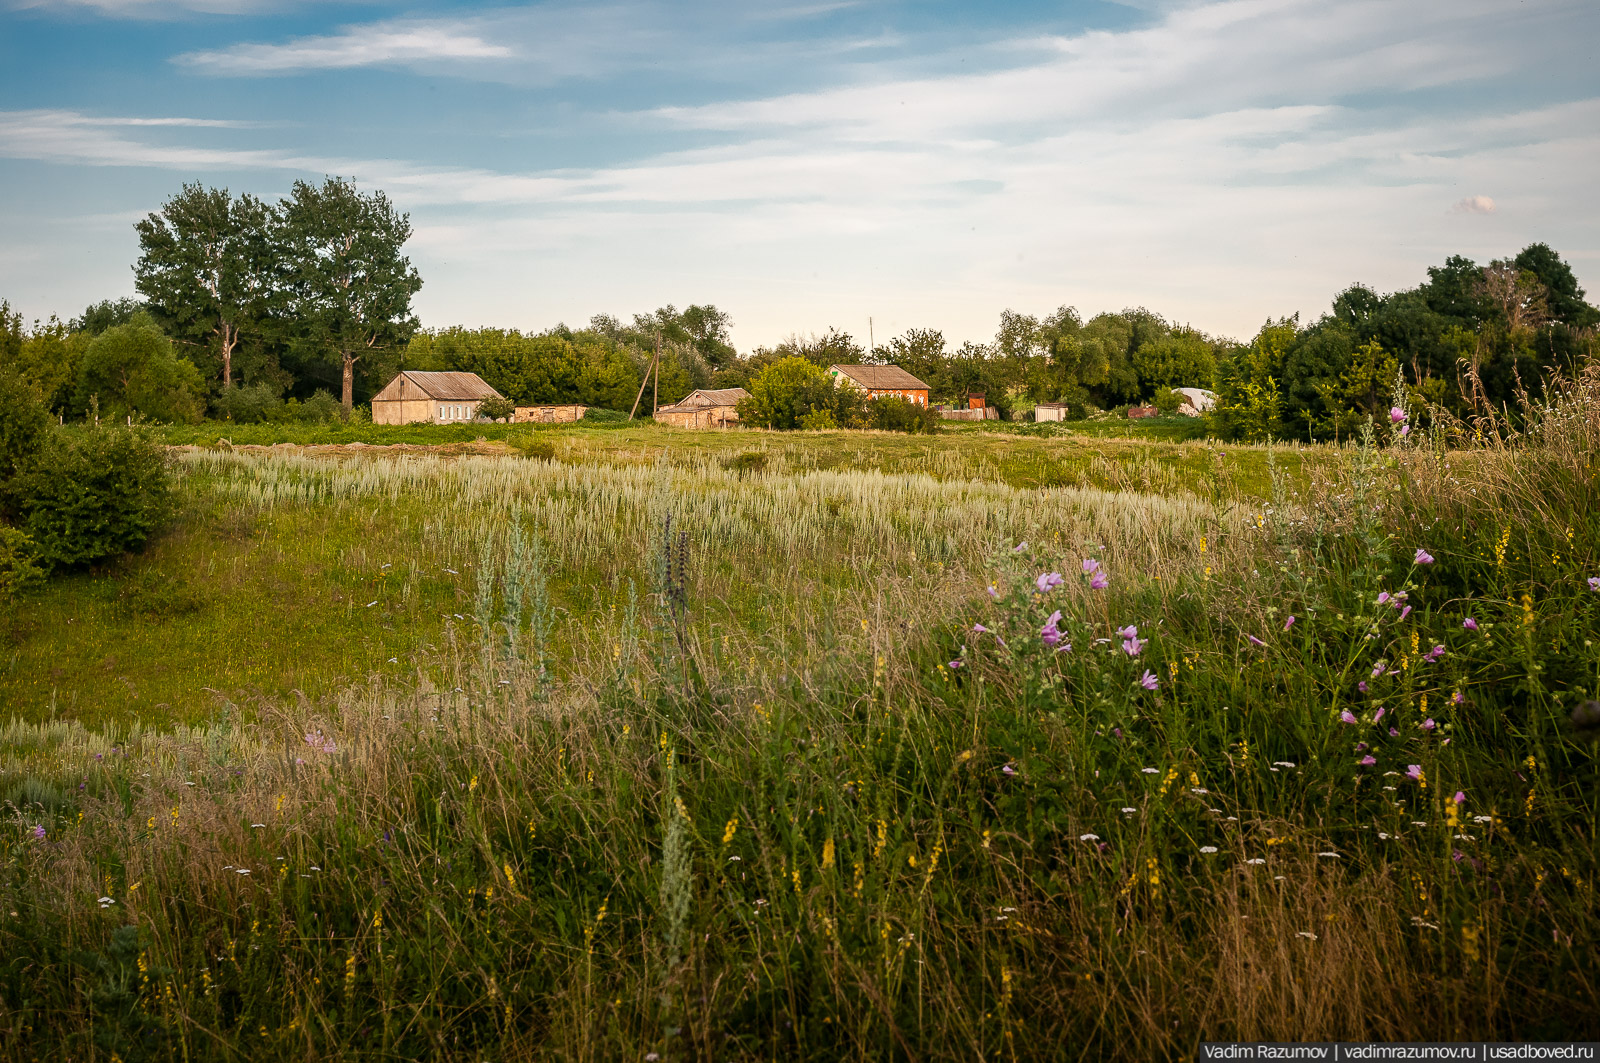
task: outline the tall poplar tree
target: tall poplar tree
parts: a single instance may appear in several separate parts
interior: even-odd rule
[[[158,211],[136,224],[142,255],[134,268],[136,289],[146,298],[150,313],[178,342],[207,348],[216,360],[223,389],[233,385],[234,356],[243,334],[261,322],[272,286],[273,263],[270,208],[248,193],[234,198],[227,189],[208,188],[188,183]]]
[[[300,181],[278,208],[279,252],[284,273],[285,323],[293,342],[314,360],[337,362],[342,377],[341,401],[347,413],[353,407],[356,363],[364,358],[402,346],[418,326],[410,301],[422,284],[421,277],[400,250],[411,234],[409,216],[396,210],[381,191],[362,195],[350,181],[330,177],[320,186]]]

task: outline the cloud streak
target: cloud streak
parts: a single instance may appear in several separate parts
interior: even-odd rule
[[[438,61],[508,60],[517,54],[509,45],[491,42],[457,24],[429,22],[351,28],[340,34],[301,38],[282,45],[242,44],[225,49],[190,53],[174,58],[175,64],[201,73],[224,76],[255,76],[375,66],[408,65]]]

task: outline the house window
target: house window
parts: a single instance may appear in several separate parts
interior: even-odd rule
[[[446,419],[446,407],[439,407],[439,418],[442,420]]]

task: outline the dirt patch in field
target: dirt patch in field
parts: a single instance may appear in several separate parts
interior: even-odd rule
[[[341,444],[295,444],[291,443],[234,445],[224,440],[214,446],[184,445],[170,447],[174,452],[190,452],[213,449],[247,452],[286,452],[335,457],[384,456],[414,453],[445,457],[478,455],[489,456],[517,454],[517,450],[504,442],[484,440],[433,445],[404,443],[382,445],[357,442]]]

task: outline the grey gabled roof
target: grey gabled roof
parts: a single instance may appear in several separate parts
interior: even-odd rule
[[[686,396],[674,405],[684,407],[731,406],[748,397],[750,393],[741,387],[722,389],[699,389]]]
[[[830,367],[862,387],[871,390],[930,390],[930,386],[900,367],[892,365],[835,365]]]
[[[504,397],[474,373],[464,372],[404,371],[400,374],[432,399],[448,401],[475,401]]]

